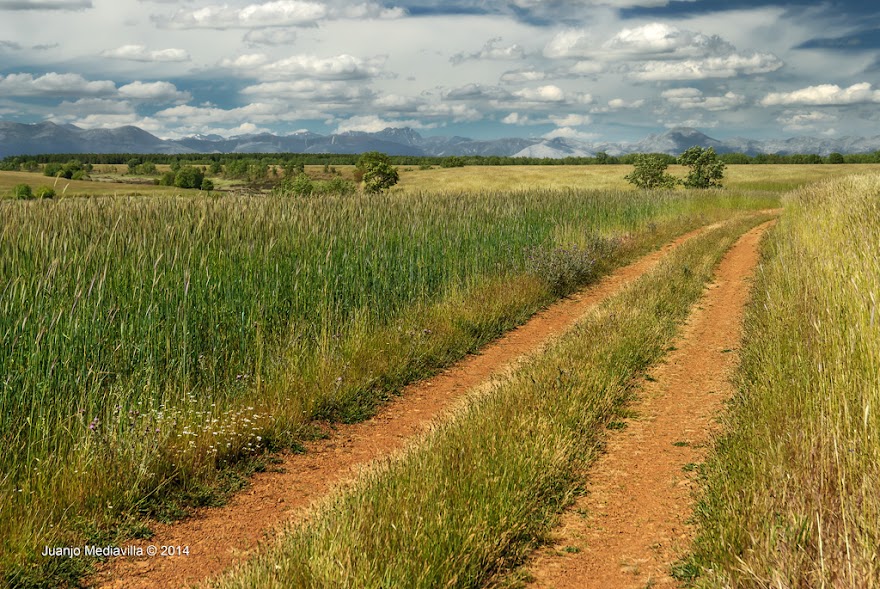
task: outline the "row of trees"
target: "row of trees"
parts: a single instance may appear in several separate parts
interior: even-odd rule
[[[0,170],[15,171],[36,171],[40,164],[54,163],[63,165],[75,159],[84,164],[128,164],[130,168],[147,175],[155,173],[155,165],[169,165],[173,168],[186,165],[205,166],[214,174],[219,174],[221,170],[232,177],[262,179],[268,178],[274,166],[284,169],[307,165],[325,165],[329,166],[356,165],[360,154],[301,154],[279,153],[273,154],[54,154],[8,157],[0,161]],[[634,164],[641,154],[630,154],[615,156],[599,151],[594,157],[540,158],[471,155],[439,157],[419,156],[390,156],[391,164],[398,166],[435,167],[457,167],[467,165],[595,165]],[[752,156],[740,153],[718,154],[718,159],[727,164],[829,164],[852,163],[880,163],[880,151],[863,154],[848,154],[832,153],[825,157],[815,154],[761,154]],[[675,163],[676,157],[666,154],[648,154]]]

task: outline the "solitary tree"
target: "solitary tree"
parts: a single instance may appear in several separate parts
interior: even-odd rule
[[[666,172],[668,165],[667,161],[662,155],[654,154],[639,154],[635,156],[633,172],[625,176],[625,179],[636,186],[643,189],[655,189],[672,188],[679,182],[676,178]]]
[[[399,182],[399,174],[397,169],[391,165],[391,160],[388,155],[380,152],[373,151],[362,154],[356,164],[356,177],[361,175],[364,185],[364,191],[368,193],[377,193],[385,191]]]
[[[694,188],[722,187],[720,181],[723,177],[726,165],[719,160],[713,148],[704,149],[694,145],[679,156],[678,161],[681,165],[689,166],[690,170],[683,182],[684,186]]]

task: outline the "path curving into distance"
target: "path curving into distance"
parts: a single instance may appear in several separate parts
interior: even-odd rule
[[[760,238],[774,221],[753,228],[735,243],[719,264],[712,283],[695,306],[673,348],[663,361],[651,369],[639,392],[639,400],[629,406],[638,416],[628,420],[626,429],[606,436],[606,450],[585,474],[586,492],[563,516],[550,546],[541,549],[527,569],[536,582],[528,586],[535,589],[565,589],[675,587],[679,585],[671,576],[671,566],[688,551],[694,530],[688,522],[693,510],[692,492],[697,484],[694,466],[705,459],[712,433],[718,429],[715,419],[734,390],[729,378],[737,364],[743,316],[754,271],[758,267]]]
[[[350,425],[336,424],[326,439],[307,443],[305,454],[283,454],[276,471],[255,474],[248,487],[237,494],[224,507],[199,509],[189,518],[173,524],[154,524],[154,536],[148,541],[137,540],[126,544],[140,546],[189,546],[189,556],[142,558],[117,558],[99,566],[98,571],[88,582],[91,586],[103,589],[133,589],[189,587],[212,577],[250,557],[285,525],[301,519],[311,505],[337,487],[353,480],[361,469],[374,460],[385,458],[398,451],[476,388],[490,383],[492,378],[509,370],[567,330],[586,312],[650,270],[668,253],[689,239],[718,225],[714,224],[685,234],[655,251],[615,271],[589,287],[548,307],[524,324],[483,348],[478,354],[467,357],[432,378],[412,384],[368,421]]]

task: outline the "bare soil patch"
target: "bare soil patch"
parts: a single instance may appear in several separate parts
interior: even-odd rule
[[[685,241],[709,228],[705,227],[681,236],[664,247],[609,275],[596,284],[552,305],[521,326],[432,378],[411,385],[370,420],[357,424],[328,426],[328,438],[309,443],[305,454],[282,453],[277,472],[260,473],[254,476],[249,487],[238,494],[224,507],[200,509],[189,519],[170,525],[156,524],[152,540],[131,542],[145,549],[149,546],[189,546],[189,556],[114,559],[102,566],[90,582],[96,587],[122,589],[187,587],[207,579],[244,560],[254,553],[285,524],[301,519],[312,504],[338,485],[350,482],[365,465],[399,451],[415,436],[424,431],[470,391],[520,362],[527,355],[537,351],[569,328],[586,312],[649,270],[667,253]]]
[[[561,589],[678,587],[670,568],[689,548],[693,532],[688,520],[692,512],[692,493],[696,484],[696,465],[704,459],[724,401],[734,392],[729,378],[737,363],[743,313],[749,294],[751,278],[759,260],[759,241],[772,222],[749,231],[735,244],[720,263],[712,283],[692,313],[665,361],[652,369],[641,387],[640,399],[630,406],[637,416],[626,421],[626,428],[608,435],[605,452],[584,475],[586,492],[564,515],[552,544],[539,551],[528,570],[535,583],[529,587]]]

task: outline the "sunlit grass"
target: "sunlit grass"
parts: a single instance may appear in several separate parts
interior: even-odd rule
[[[709,587],[876,587],[880,578],[880,496],[877,485],[880,475],[880,319],[877,307],[880,283],[880,176],[843,178],[804,188],[785,198],[786,214],[765,245],[765,254],[747,318],[738,393],[725,422],[728,430],[707,468],[706,489],[698,512],[701,534],[689,569],[700,574],[698,585]]]
[[[405,383],[428,374],[524,320],[554,297],[554,285],[527,271],[526,258],[537,249],[590,243],[598,236],[631,236],[602,266],[608,268],[695,226],[725,217],[740,209],[775,206],[772,195],[636,194],[626,192],[530,191],[507,193],[436,193],[296,200],[265,197],[160,197],[0,201],[0,367],[0,432],[6,452],[0,458],[0,534],[3,544],[1,567],[21,576],[45,544],[76,541],[92,530],[103,534],[132,515],[157,512],[157,498],[197,492],[225,464],[269,448],[294,443],[314,417],[356,421],[371,413],[374,406]],[[51,566],[73,566],[69,561],[52,561]]]
[[[588,464],[598,452],[605,423],[617,415],[628,394],[632,377],[663,355],[677,328],[701,293],[722,255],[742,232],[768,217],[752,216],[720,227],[681,246],[664,263],[591,314],[550,349],[489,390],[472,397],[469,403],[402,455],[365,474],[354,488],[336,494],[302,525],[294,529],[271,550],[216,584],[219,588],[282,588],[479,587],[495,574],[519,563],[549,531],[557,514],[577,490],[576,470]]]

